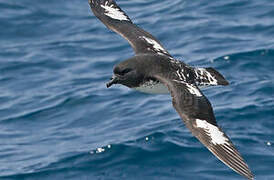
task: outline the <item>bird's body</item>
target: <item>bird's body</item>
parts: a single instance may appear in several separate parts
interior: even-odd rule
[[[141,54],[143,55],[138,55],[131,58],[121,63],[121,65],[124,64],[128,65],[130,63],[135,63],[131,66],[136,67],[138,63],[139,68],[142,69],[142,73],[147,72],[147,74],[157,73],[161,73],[165,72],[174,79],[178,79],[178,80],[195,86],[197,85],[203,87],[203,86],[218,85],[227,85],[228,83],[221,74],[212,68],[194,68],[186,64],[181,61],[159,54]],[[124,84],[127,86],[141,92],[153,94],[165,94],[169,93],[168,87],[160,81],[155,78],[152,78],[152,75],[147,75],[147,77],[141,77],[143,78],[138,84],[130,85]]]
[[[155,37],[134,24],[121,8],[116,4],[114,0],[89,0],[90,7],[96,17],[102,21],[106,26],[126,39],[135,51],[136,55],[129,59],[123,61],[115,66],[113,70],[114,74],[111,80],[107,85],[108,88],[114,84],[121,84],[133,89],[143,92],[156,94],[163,93],[170,93],[172,97],[172,102],[174,107],[184,122],[186,126],[199,141],[204,145],[219,159],[233,170],[249,179],[253,179],[253,176],[247,165],[228,137],[217,124],[212,107],[210,103],[200,90],[199,87],[204,86],[229,85],[228,81],[217,71],[213,68],[198,68],[192,67],[179,60],[174,59]]]

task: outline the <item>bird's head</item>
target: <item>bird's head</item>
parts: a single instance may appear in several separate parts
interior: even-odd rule
[[[130,88],[135,87],[136,87],[142,82],[144,78],[144,74],[142,70],[141,72],[140,66],[134,61],[132,60],[128,61],[124,61],[114,67],[113,71],[113,75],[109,82],[106,84],[107,88],[108,88],[114,84],[121,84],[126,86]]]

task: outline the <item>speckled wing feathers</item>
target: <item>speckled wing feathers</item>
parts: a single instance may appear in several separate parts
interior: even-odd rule
[[[209,86],[224,85],[228,85],[229,83],[220,73],[213,68],[209,67],[211,68],[193,68],[194,75],[195,81],[198,86]]]
[[[100,20],[110,29],[119,34],[128,41],[134,50],[136,54],[145,54],[150,53],[164,55],[171,57],[171,55],[165,49],[158,40],[149,33],[140,28],[134,24],[122,9],[116,4],[114,0],[89,0],[90,7],[95,16]]]

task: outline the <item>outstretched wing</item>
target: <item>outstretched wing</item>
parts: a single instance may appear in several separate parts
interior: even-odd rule
[[[100,20],[110,29],[119,34],[127,40],[130,44],[134,50],[136,54],[153,53],[164,55],[171,57],[171,55],[165,49],[158,40],[149,33],[140,28],[134,24],[122,9],[116,4],[114,0],[89,0],[90,7],[95,16]]]
[[[233,170],[249,179],[253,179],[253,176],[247,165],[241,156],[228,137],[217,124],[215,118],[211,105],[207,98],[200,91],[197,86],[180,81],[168,79],[164,77],[156,76],[156,78],[166,85],[171,93],[173,105],[176,110],[185,123],[187,127],[191,130],[192,134],[214,154],[219,159]]]

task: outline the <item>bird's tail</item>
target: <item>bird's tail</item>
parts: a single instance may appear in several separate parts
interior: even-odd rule
[[[218,71],[211,67],[207,68],[194,68],[194,73],[196,84],[199,86],[209,86],[224,85],[224,86],[229,84],[229,83]]]

